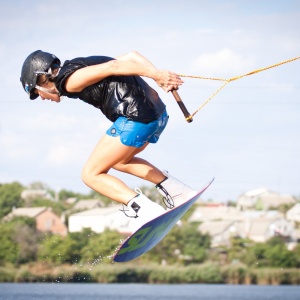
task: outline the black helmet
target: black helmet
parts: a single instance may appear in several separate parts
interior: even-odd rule
[[[47,74],[50,68],[58,68],[60,65],[60,61],[55,55],[38,50],[29,55],[24,62],[21,73],[20,81],[21,81],[24,89],[29,95],[31,100],[37,99],[38,95],[33,92],[36,85],[38,75],[43,74]]]

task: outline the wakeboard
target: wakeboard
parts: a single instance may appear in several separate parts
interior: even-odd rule
[[[212,179],[206,186],[193,197],[189,200],[177,207],[162,214],[154,219],[149,221],[131,235],[122,243],[113,257],[113,261],[118,262],[126,262],[136,258],[142,255],[147,252],[159,243],[168,233],[189,209],[201,196],[204,192],[212,183],[214,179]]]

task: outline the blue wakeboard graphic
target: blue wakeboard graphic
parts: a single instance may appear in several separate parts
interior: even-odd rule
[[[122,245],[119,248],[113,258],[113,261],[118,262],[125,262],[136,258],[147,252],[151,249],[161,241],[188,210],[200,197],[206,189],[210,186],[214,179],[212,179],[207,185],[192,198],[179,206],[163,214],[148,222],[126,239]]]

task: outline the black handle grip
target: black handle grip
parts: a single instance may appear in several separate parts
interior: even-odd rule
[[[192,117],[186,108],[183,102],[182,101],[182,100],[177,91],[178,90],[173,90],[171,91],[175,99],[183,113],[187,122],[189,123],[193,121],[193,118]]]

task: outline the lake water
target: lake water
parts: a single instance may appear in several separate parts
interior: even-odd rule
[[[139,284],[65,284],[61,283],[46,284],[42,283],[38,284],[0,284],[0,299],[3,300],[97,300],[177,300],[191,300],[195,299],[208,300],[300,300],[300,286],[258,286],[254,285],[250,286],[232,285],[207,285],[203,284],[163,285]]]

